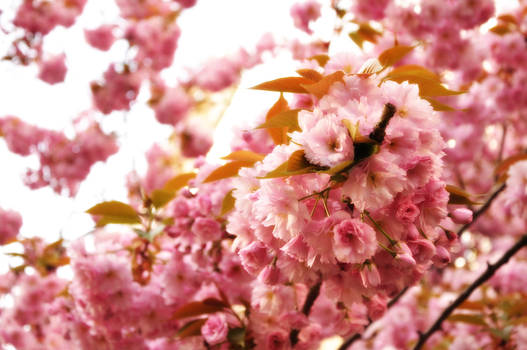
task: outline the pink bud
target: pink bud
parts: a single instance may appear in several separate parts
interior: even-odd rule
[[[258,277],[259,280],[263,283],[269,285],[274,285],[278,283],[280,279],[280,270],[274,266],[268,265],[261,271]]]
[[[464,208],[458,208],[451,212],[450,215],[453,221],[458,224],[467,224],[471,222],[472,222],[473,217],[473,213],[470,209]]]
[[[365,288],[372,287],[377,287],[380,283],[380,275],[376,265],[374,264],[368,264],[360,271],[360,275],[362,280],[362,282]]]
[[[436,250],[436,254],[433,258],[432,260],[436,266],[440,268],[444,267],[449,263],[450,263],[451,259],[449,251],[444,247],[442,246],[438,246]]]

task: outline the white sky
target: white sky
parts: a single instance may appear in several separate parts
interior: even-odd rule
[[[132,170],[134,162],[139,170],[145,170],[144,153],[154,141],[163,141],[170,133],[172,128],[158,124],[152,112],[144,103],[149,94],[144,91],[125,119],[123,113],[114,113],[105,117],[103,127],[109,131],[117,131],[121,136],[122,150],[106,162],[96,164],[75,198],[56,196],[49,187],[33,191],[22,184],[21,176],[27,167],[38,165],[36,158],[21,157],[7,151],[6,143],[0,140],[0,207],[17,210],[23,215],[24,222],[21,233],[28,236],[39,235],[55,240],[61,230],[65,238],[73,238],[89,231],[94,225],[84,210],[99,202],[113,199],[126,200],[124,176]],[[114,22],[118,17],[118,11],[112,0],[89,0],[85,10],[74,26],[66,29],[62,27],[57,28],[45,38],[44,51],[54,53],[66,52],[69,71],[64,83],[51,86],[37,79],[37,66],[22,67],[6,62],[0,62],[0,116],[13,115],[42,127],[60,130],[71,130],[70,121],[81,112],[90,108],[92,102],[88,82],[100,78],[110,62],[119,62],[124,59],[127,45],[124,41],[117,42],[109,52],[101,52],[90,47],[84,41],[83,29],[96,27],[101,24]],[[183,33],[180,37],[173,67],[162,73],[168,81],[176,80],[184,67],[194,66],[210,57],[218,57],[235,51],[240,47],[252,47],[264,32],[272,32],[279,36],[289,33],[299,34],[292,26],[289,11],[292,1],[284,0],[199,0],[197,6],[185,12],[178,20]],[[243,115],[251,116],[262,112],[251,106],[270,106],[276,98],[275,94],[258,92],[245,89],[262,81],[290,74],[294,71],[293,65],[283,63],[273,64],[271,75],[253,74],[246,75],[231,107],[225,115],[221,135],[225,135],[229,120]],[[20,0],[2,0],[0,7],[9,16]],[[0,39],[0,55],[4,54],[9,43],[5,36]],[[225,147],[216,151],[216,155],[223,155],[228,151]],[[229,141],[222,141],[222,145],[227,146]]]

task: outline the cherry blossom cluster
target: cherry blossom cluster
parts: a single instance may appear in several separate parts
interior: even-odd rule
[[[16,117],[8,116],[0,119],[0,132],[5,140],[10,151],[23,156],[33,154],[37,155],[40,165],[39,169],[27,169],[24,180],[29,187],[34,189],[49,186],[57,193],[67,192],[70,196],[75,195],[79,185],[87,176],[93,164],[99,161],[104,161],[117,151],[117,145],[115,141],[115,137],[104,133],[97,123],[80,118],[77,123],[76,135],[71,139],[62,132],[40,128],[29,124]]]

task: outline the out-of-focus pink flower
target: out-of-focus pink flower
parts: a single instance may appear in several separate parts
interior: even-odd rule
[[[66,58],[64,54],[60,54],[49,58],[41,62],[40,63],[40,67],[39,78],[43,81],[53,85],[64,81],[67,72],[67,68],[65,62],[65,58]]]
[[[311,35],[312,31],[309,27],[309,23],[316,20],[321,15],[320,11],[321,5],[317,1],[311,0],[303,2],[299,2],[293,5],[290,12],[293,18],[295,26],[301,30],[305,31],[307,33]]]
[[[112,25],[103,25],[95,29],[90,30],[86,29],[84,32],[86,40],[91,46],[100,50],[105,51],[109,50],[113,44],[116,39],[113,32],[115,27]]]
[[[216,345],[226,341],[229,328],[224,315],[219,314],[215,314],[210,316],[202,327],[201,329],[201,333],[206,342],[210,345]]]
[[[11,210],[4,210],[0,207],[0,245],[8,243],[16,238],[22,225],[22,218],[19,213]]]
[[[203,217],[199,217],[193,222],[192,229],[193,233],[197,235],[201,242],[205,243],[215,241],[220,239],[222,235],[221,226],[218,221],[211,218]]]

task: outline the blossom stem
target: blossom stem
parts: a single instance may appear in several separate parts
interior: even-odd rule
[[[474,290],[475,290],[485,282],[490,279],[499,268],[508,262],[510,258],[516,254],[520,250],[527,245],[527,233],[507,251],[504,254],[495,264],[488,264],[487,269],[462,293],[445,309],[430,328],[424,333],[420,333],[418,341],[413,350],[420,350],[431,336],[437,331],[441,329],[442,322],[446,320],[458,306],[468,299]]]
[[[390,237],[376,221],[370,216],[369,212],[365,210],[364,212],[365,214],[368,218],[375,226],[386,238],[389,242],[391,247],[392,246],[395,246],[397,243],[397,241]]]
[[[342,343],[338,349],[339,350],[345,350],[356,341],[362,338],[362,333],[355,333],[354,335],[349,338],[343,343]],[[406,287],[400,292],[392,299],[388,302],[387,306],[388,310],[390,308],[398,302],[402,296],[406,293],[409,288],[410,287]],[[364,330],[365,332],[368,328],[374,321],[370,320],[366,326],[365,326]]]
[[[469,223],[465,224],[458,230],[457,235],[459,237],[477,220],[479,216],[480,216],[489,209],[489,208],[492,203],[502,191],[506,188],[506,184],[502,184],[487,200],[480,209],[477,210],[473,215],[473,220]]]
[[[302,309],[302,313],[307,316],[308,316],[314,303],[319,295],[322,282],[321,280],[314,285],[310,288]],[[289,338],[293,348],[298,342],[298,338],[300,331],[299,329],[292,329],[289,335]]]

